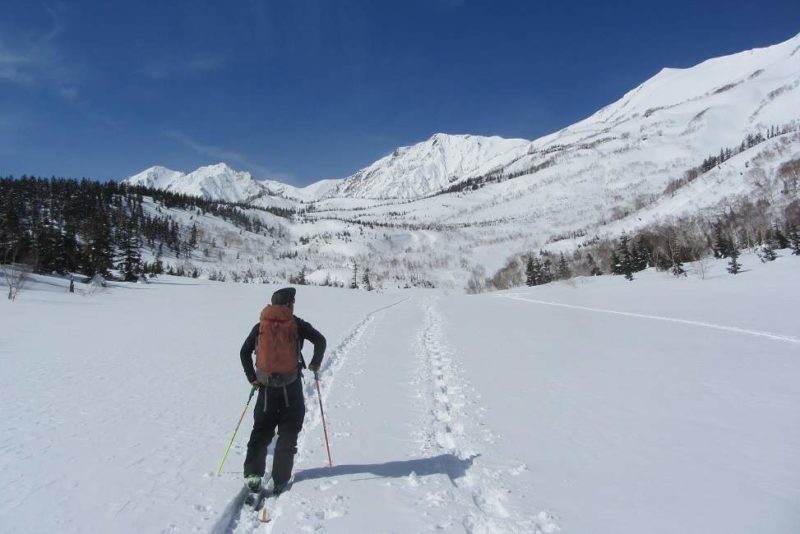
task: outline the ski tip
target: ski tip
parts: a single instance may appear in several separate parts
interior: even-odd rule
[[[263,523],[268,523],[271,519],[266,509],[266,507],[264,507],[259,510],[258,517],[259,521]]]

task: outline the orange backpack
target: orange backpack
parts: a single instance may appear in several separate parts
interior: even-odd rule
[[[298,356],[297,343],[298,335],[296,321],[291,310],[284,306],[269,305],[261,311],[257,349],[256,368],[259,373],[269,376],[295,374],[298,368]]]

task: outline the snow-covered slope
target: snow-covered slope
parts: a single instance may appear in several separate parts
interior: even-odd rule
[[[122,181],[132,185],[140,185],[157,188],[176,193],[230,202],[246,202],[253,198],[266,193],[265,187],[253,179],[250,173],[245,171],[236,171],[223,162],[212,165],[201,167],[188,174],[159,167],[153,167]]]
[[[727,275],[724,260],[712,261],[703,280],[694,273],[680,279],[650,270],[639,274],[635,283],[607,276],[474,297],[435,291],[370,292],[300,286],[295,312],[320,330],[329,342],[319,379],[334,465],[328,468],[317,393],[312,379],[304,383],[307,411],[290,492],[267,504],[273,522],[264,526],[242,508],[242,464],[254,408],[251,403],[220,477],[214,474],[249,392],[237,351],[276,286],[219,283],[164,277],[149,284],[119,284],[95,295],[67,292],[67,281],[35,276],[14,303],[0,298],[0,414],[0,531],[77,533],[208,532],[216,534],[410,532],[625,534],[796,534],[800,519],[800,430],[797,407],[800,402],[800,324],[796,319],[800,258],[787,255],[764,265],[752,254],[742,255],[745,273]]]
[[[161,166],[153,166],[133,176],[126,178],[123,182],[132,185],[140,186],[157,189],[168,190],[183,177],[185,173],[178,171],[171,170]]]
[[[304,187],[297,187],[272,180],[265,180],[260,183],[266,187],[272,195],[278,195],[288,199],[298,200],[304,202],[312,202],[318,199],[326,197],[336,190],[342,183],[343,179],[324,179]]]
[[[542,248],[575,246],[575,242],[553,243],[566,236],[610,236],[681,214],[711,213],[742,198],[768,201],[776,213],[798,196],[796,190],[784,195],[775,171],[781,164],[800,157],[800,34],[784,43],[709,60],[690,68],[664,70],[588,118],[552,134],[532,141],[438,134],[419,144],[399,149],[343,181],[327,180],[300,189],[276,182],[257,182],[245,173],[196,171],[187,176],[158,173],[157,187],[230,200],[249,201],[259,207],[297,208],[302,214],[284,224],[290,236],[274,252],[280,257],[300,253],[290,270],[314,265],[319,278],[342,271],[354,258],[392,276],[397,261],[407,261],[407,270],[438,284],[464,285],[465,273],[478,266],[496,270],[510,254]],[[694,182],[683,179],[707,158],[719,154],[721,149],[731,149],[732,157]],[[755,135],[770,138],[751,146],[742,144]]]
[[[400,147],[392,153],[347,178],[322,180],[301,188],[272,180],[256,181],[247,173],[238,173],[222,163],[199,169],[187,175],[157,167],[152,168],[122,181],[128,183],[151,186],[176,192],[198,195],[221,200],[241,202],[251,200],[254,194],[270,194],[306,202],[332,197],[405,200],[427,196],[473,176],[479,176],[497,169],[502,162],[515,159],[524,153],[531,141],[467,135],[450,135],[438,133],[428,140],[409,147]],[[157,174],[158,180],[144,179]]]
[[[519,139],[506,139],[499,137],[486,137],[467,135],[450,135],[438,133],[425,142],[408,147],[402,147],[349,177],[330,196],[385,199],[413,199],[433,194],[467,178],[484,174],[497,168],[499,162],[514,159],[524,153],[530,141]]]
[[[436,134],[428,140],[409,147],[403,147],[343,180],[324,180],[301,189],[274,181],[255,182],[247,173],[238,173],[222,164],[202,168],[187,175],[155,167],[127,180],[142,184],[144,176],[157,175],[147,183],[172,190],[242,202],[263,191],[259,185],[276,194],[308,202],[317,199],[337,197],[404,201],[430,195],[469,179],[501,172],[506,176],[532,174],[548,169],[550,174],[568,175],[570,184],[560,183],[574,195],[597,194],[631,200],[633,196],[658,192],[666,182],[721,148],[738,146],[746,135],[800,121],[800,35],[783,43],[710,60],[688,69],[666,69],[585,120],[534,141],[465,135]]]

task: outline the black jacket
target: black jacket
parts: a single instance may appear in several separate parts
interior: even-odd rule
[[[302,350],[304,340],[309,340],[314,346],[314,354],[310,363],[316,365],[321,364],[326,346],[326,338],[309,323],[295,316],[298,334],[298,353]],[[245,340],[240,351],[240,357],[243,368],[249,382],[253,382],[257,380],[256,374],[253,362],[252,355],[255,350],[260,324],[257,322]],[[300,358],[302,363],[302,367],[305,368],[305,361],[300,353]]]

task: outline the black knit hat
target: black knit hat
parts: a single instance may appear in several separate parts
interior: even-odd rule
[[[286,287],[288,288],[283,288],[274,292],[271,298],[271,304],[276,305],[284,305],[293,304],[295,300],[296,289],[292,287]]]

